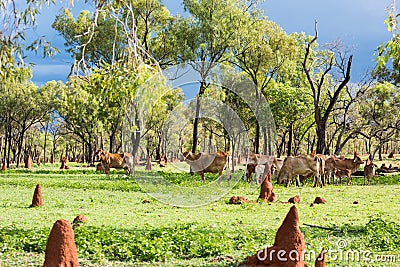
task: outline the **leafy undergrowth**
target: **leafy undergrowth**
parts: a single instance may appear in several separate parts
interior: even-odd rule
[[[0,266],[39,266],[43,264],[44,252],[49,232],[54,221],[61,218],[73,219],[77,214],[85,214],[88,219],[87,223],[75,229],[75,238],[81,266],[234,266],[258,250],[272,245],[277,230],[291,205],[286,203],[289,197],[300,195],[301,201],[297,206],[299,211],[301,230],[304,234],[308,250],[319,253],[323,247],[332,250],[341,248],[347,251],[369,251],[396,255],[400,253],[400,225],[398,221],[400,189],[398,175],[378,176],[378,186],[361,186],[364,178],[354,177],[351,186],[330,185],[323,188],[312,188],[310,181],[302,187],[287,187],[273,185],[278,200],[275,204],[257,203],[242,205],[226,205],[231,195],[241,195],[255,202],[260,190],[258,185],[239,182],[219,200],[211,204],[191,209],[181,208],[165,205],[145,193],[133,178],[123,177],[123,171],[113,171],[110,176],[90,171],[79,173],[75,170],[50,169],[43,173],[12,170],[0,173]],[[138,169],[137,174],[147,177],[162,176],[170,182],[186,187],[202,185],[200,177],[186,173],[174,173],[165,168],[155,168],[151,173]],[[44,207],[28,209],[36,183],[41,183],[44,202]],[[383,265],[335,260],[331,256],[328,260],[328,266],[393,266],[388,264]],[[309,207],[317,195],[327,199],[327,204]],[[207,175],[207,184],[216,179],[217,175]],[[242,178],[243,171],[235,172],[236,178]],[[315,256],[306,261],[312,266]],[[221,261],[211,263],[212,258]]]
[[[262,233],[243,230],[239,231],[230,231],[226,229],[211,229],[204,225],[186,224],[173,227],[163,227],[145,230],[125,229],[118,229],[110,227],[103,227],[81,226],[74,229],[79,258],[83,258],[94,262],[108,261],[125,262],[166,262],[176,260],[185,260],[197,258],[210,258],[223,255],[242,256],[239,260],[255,252],[255,248],[263,248],[267,239],[272,245],[275,234],[271,231],[266,231]],[[302,227],[302,231],[309,249],[319,250],[321,246],[334,249],[337,245],[338,240],[345,238],[350,246],[345,249],[367,250],[376,252],[383,251],[397,251],[400,246],[400,225],[394,222],[387,222],[377,218],[373,218],[364,226],[344,226],[331,230]],[[18,228],[8,227],[0,229],[0,253],[8,254],[13,253],[43,253],[47,240],[49,229],[36,229],[26,230]],[[319,240],[325,240],[322,245]]]

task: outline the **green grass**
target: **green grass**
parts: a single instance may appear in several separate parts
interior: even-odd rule
[[[240,205],[227,205],[230,196],[241,195],[253,201],[257,199],[259,192],[258,186],[240,182],[226,195],[211,204],[194,208],[179,208],[163,204],[146,194],[133,179],[123,176],[121,171],[113,171],[110,177],[93,172],[93,168],[75,167],[71,170],[61,171],[55,167],[41,167],[32,171],[12,170],[0,174],[0,266],[42,266],[44,259],[44,251],[50,229],[55,221],[62,218],[71,221],[79,214],[84,214],[88,220],[86,224],[75,229],[75,237],[81,266],[234,266],[257,251],[273,244],[276,233],[291,205],[279,202],[285,202],[294,195],[300,195],[301,201],[297,206],[299,211],[301,228],[309,251],[319,252],[323,247],[335,251],[340,245],[347,244],[343,251],[369,251],[375,256],[379,254],[400,256],[400,226],[399,219],[400,175],[379,177],[377,186],[362,186],[363,178],[352,178],[353,186],[328,186],[324,188],[313,188],[308,184],[300,188],[275,186],[278,202],[274,204],[259,203]],[[157,169],[151,174],[139,169],[137,175],[160,175],[172,182],[187,187],[201,185],[199,176],[193,176],[168,169]],[[328,259],[328,266],[392,266],[387,263],[376,263]],[[34,188],[38,182],[42,187],[44,206],[39,208],[29,208]],[[323,196],[328,204],[309,207],[316,196]],[[235,262],[223,261],[211,264],[210,259],[221,256],[230,256]],[[309,227],[304,224],[309,224],[328,228]],[[216,176],[208,176],[209,183]],[[142,203],[146,198],[150,203]],[[311,257],[308,263],[313,266]]]

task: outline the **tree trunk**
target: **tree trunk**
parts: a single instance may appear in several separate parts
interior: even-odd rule
[[[324,154],[328,153],[329,155],[329,151],[327,151],[326,144],[326,122],[324,121],[320,121],[317,125],[316,133],[317,137],[317,142],[316,153],[319,154]]]
[[[212,144],[212,140],[213,132],[214,131],[210,130],[208,142],[208,153],[209,153],[213,152],[211,150]]]
[[[256,128],[254,144],[254,153],[259,154],[260,137],[260,127],[258,122],[256,120]]]
[[[118,151],[114,150],[115,136],[115,132],[112,132],[109,139],[110,145],[110,150],[109,148],[110,153],[114,153]],[[102,146],[101,149],[104,149],[104,145],[102,142]],[[103,141],[103,137],[101,134],[101,138]]]
[[[200,112],[200,99],[202,95],[203,95],[206,88],[206,83],[203,81],[201,81],[200,84],[200,88],[198,96],[196,100],[196,105],[195,118],[193,124],[192,147],[192,153],[195,153],[197,148],[198,132],[198,127]]]
[[[1,155],[3,151],[3,136],[0,136],[0,158],[1,160]]]
[[[88,164],[92,164],[93,163],[94,151],[93,147],[93,143],[89,140],[89,142],[87,142],[87,162]]]
[[[44,159],[43,161],[45,165],[46,163],[46,151],[47,141],[48,131],[49,123],[46,123],[45,131],[44,146]]]
[[[235,156],[233,155],[235,155],[235,151],[236,141],[234,140],[230,141],[232,142],[232,152],[231,156],[232,154],[231,158],[230,156],[231,160],[232,169],[231,170],[233,174],[235,171],[235,167],[234,160]],[[228,159],[229,161],[229,158]]]
[[[11,148],[12,138],[11,125],[8,125],[8,144],[7,159],[7,168],[10,168],[10,154]]]
[[[2,169],[5,168],[6,168],[6,164],[7,152],[8,131],[6,127],[4,142],[3,160],[2,165],[3,163]]]
[[[291,156],[292,154],[292,149],[293,133],[293,126],[291,122],[289,125],[289,134],[288,138],[287,151],[287,156]]]

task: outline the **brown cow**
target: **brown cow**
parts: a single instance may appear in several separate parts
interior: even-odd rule
[[[315,155],[301,155],[296,157],[292,156],[287,157],[284,161],[281,169],[278,176],[278,183],[281,184],[285,183],[287,185],[292,181],[293,177],[297,176],[297,183],[300,184],[299,176],[314,176],[314,187],[318,185],[321,187],[323,186],[321,178],[321,171],[323,170],[323,166],[321,158]]]
[[[201,176],[202,182],[205,182],[205,173],[218,173],[220,177],[219,176],[219,181],[220,181],[223,170],[226,168],[228,179],[230,179],[230,171],[228,166],[229,162],[229,154],[225,152],[207,153],[199,153],[197,154],[187,151],[183,153],[184,160],[191,168],[191,175],[194,172],[198,173]]]
[[[348,171],[346,170],[334,169],[334,171],[333,172],[335,181],[338,181],[339,178],[339,183],[342,184],[342,179],[343,177],[347,177],[348,175]]]
[[[129,175],[134,173],[134,162],[132,154],[124,152],[125,153],[112,153],[106,152],[100,149],[96,152],[96,154],[100,159],[100,161],[104,170],[107,175],[107,177],[110,173],[110,168],[123,169],[124,169],[126,174]]]
[[[376,184],[375,166],[371,159],[371,155],[367,160],[365,165],[364,168],[364,186],[366,183],[366,177],[368,180],[368,185],[370,185],[370,178],[373,177],[374,179],[374,183]]]
[[[280,169],[283,163],[283,159],[279,159],[274,156],[265,155],[259,154],[250,154],[248,158],[247,159],[247,163],[244,175],[248,182],[251,182],[251,177],[254,172],[256,175],[256,179],[263,173],[262,167],[261,166],[263,166],[268,162],[270,166],[271,164],[272,174],[276,175],[276,174]],[[259,172],[256,172],[257,168],[258,168]],[[258,165],[262,165],[260,166],[258,167]],[[261,170],[261,174],[260,173]]]
[[[359,167],[360,165],[364,163],[362,159],[355,153],[354,154],[353,160],[348,158],[342,159],[334,157],[331,157],[326,160],[326,167],[331,173],[336,169],[347,172],[347,185],[350,185],[351,181],[351,174],[355,172]]]

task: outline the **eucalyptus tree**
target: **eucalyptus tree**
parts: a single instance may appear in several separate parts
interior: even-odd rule
[[[315,23],[315,36],[306,41],[306,47],[302,65],[305,74],[307,78],[313,99],[314,116],[316,127],[317,144],[316,149],[316,153],[329,154],[329,149],[326,143],[326,133],[329,119],[342,91],[347,85],[350,80],[350,74],[352,63],[352,56],[343,52],[341,47],[335,44],[324,50],[320,50],[315,46],[318,36],[317,23]]]
[[[251,15],[251,10],[256,1],[236,0],[224,0],[220,1],[214,0],[183,0],[184,10],[190,15],[185,19],[181,19],[174,25],[177,40],[178,60],[182,62],[188,62],[200,76],[200,82],[198,97],[196,103],[196,110],[195,117],[193,122],[192,151],[196,153],[198,134],[198,130],[200,106],[200,98],[204,93],[208,85],[206,81],[210,71],[216,64],[224,62],[229,58],[229,50],[234,47],[237,42],[240,42],[240,38],[245,30]]]
[[[114,151],[121,146],[116,144],[116,140],[122,141],[122,126],[125,118],[129,115],[132,145],[131,152],[136,155],[142,135],[145,131],[139,112],[146,101],[141,101],[138,96],[139,89],[154,74],[160,71],[160,66],[170,65],[175,57],[169,54],[174,54],[176,50],[170,43],[173,39],[168,38],[168,27],[174,22],[168,11],[158,0],[149,0],[127,1],[120,0],[118,1],[94,1],[96,8],[92,13],[84,10],[75,20],[70,12],[66,11],[57,17],[53,25],[65,38],[68,51],[72,53],[76,60],[73,69],[73,74],[78,76],[84,89],[89,95],[93,95],[99,107],[97,117],[104,130],[108,132],[110,140],[110,150]],[[150,100],[149,93],[160,88],[156,86],[140,97],[147,95]]]
[[[371,149],[369,149],[374,156],[378,151],[380,159],[381,157],[382,149],[384,144],[390,141],[396,141],[400,128],[400,119],[399,115],[400,103],[400,93],[397,87],[387,82],[382,83],[378,83],[371,87],[362,98],[360,102],[359,109],[362,119],[361,123],[363,127],[359,131],[360,134],[369,140],[369,146],[371,147],[375,141],[376,146],[372,153]]]
[[[3,104],[10,100],[5,99],[13,90],[15,85],[21,82],[25,82],[26,74],[29,70],[25,69],[24,55],[27,50],[37,51],[39,48],[43,48],[43,56],[54,55],[58,50],[52,47],[51,43],[45,40],[45,38],[39,38],[35,40],[27,40],[26,36],[27,30],[37,27],[36,17],[40,12],[42,6],[49,6],[55,0],[27,0],[24,5],[14,0],[0,0],[0,19],[1,23],[0,30],[0,90],[2,93],[2,108],[3,114],[1,124],[3,124],[5,133],[5,140],[4,159],[7,158],[7,164],[9,167],[9,159],[11,147],[11,134],[12,130],[11,111],[10,107]]]
[[[392,4],[388,10],[388,17],[384,22],[387,26],[387,30],[392,34],[392,38],[389,40],[381,44],[378,48],[378,54],[376,58],[377,65],[375,70],[374,77],[383,82],[387,81],[397,86],[400,86],[400,43],[399,22],[398,20],[399,14],[396,9],[396,4],[395,0],[393,0]]]
[[[292,76],[297,76],[294,68],[289,68],[289,66],[293,67],[293,63],[296,59],[296,54],[298,54],[298,48],[297,41],[295,36],[287,35],[275,22],[268,20],[258,10],[251,19],[248,24],[246,32],[240,37],[240,41],[232,50],[235,57],[230,61],[242,70],[253,81],[256,86],[264,95],[268,101],[274,100],[269,97],[269,89],[271,89],[271,84],[279,80],[286,80],[281,77],[286,77],[285,72],[291,72]],[[266,136],[266,129],[260,129],[259,125],[255,120],[255,142],[254,147],[255,153],[259,153],[260,139],[260,133],[262,130],[265,140]],[[262,153],[266,153],[265,145]]]
[[[277,142],[277,148],[278,156],[283,155],[285,146],[287,149],[286,153],[288,156],[298,154],[301,148],[300,145],[308,132],[314,125],[312,118],[312,111],[311,107],[312,99],[305,87],[299,88],[292,86],[288,82],[287,84],[274,82],[268,92],[269,100],[270,98],[269,104],[271,108],[271,111],[274,117],[276,127],[281,138]]]
[[[79,137],[82,143],[86,144],[88,151],[86,159],[89,163],[92,163],[94,152],[95,139],[102,126],[99,115],[101,108],[97,96],[87,89],[88,84],[81,82],[75,78],[71,78],[67,85],[59,84],[53,84],[57,86],[57,97],[55,103],[56,110],[65,122],[65,126],[67,131]]]
[[[161,66],[165,66],[173,63],[175,55],[175,51],[173,43],[173,38],[170,38],[168,29],[174,23],[174,17],[170,15],[168,9],[158,0],[138,0],[134,1],[116,1],[108,3],[104,1],[93,1],[96,5],[96,10],[92,11],[86,10],[81,11],[77,18],[74,18],[70,10],[66,9],[62,10],[56,17],[52,27],[58,31],[64,37],[66,49],[78,62],[84,62],[88,68],[94,67],[101,68],[103,63],[112,64],[125,57],[126,49],[130,45],[126,34],[130,34],[127,30],[132,27],[136,35],[136,40],[143,49],[138,51],[146,63],[153,64],[152,58],[156,59]],[[148,60],[150,56],[152,59]]]

